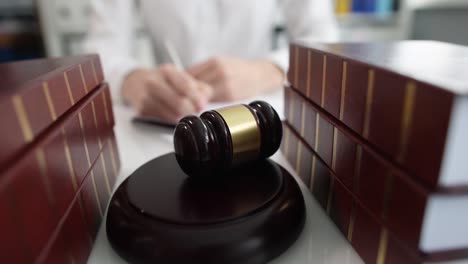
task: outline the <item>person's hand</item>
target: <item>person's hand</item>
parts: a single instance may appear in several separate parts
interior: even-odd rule
[[[138,69],[127,75],[123,82],[121,91],[124,99],[127,102],[135,109],[138,115],[143,116],[149,116],[161,118],[168,121],[176,122],[182,117],[189,114],[193,114],[202,110],[211,98],[213,91],[211,86],[203,82],[196,80],[184,71],[179,70],[173,65],[167,64],[155,69]]]
[[[284,79],[284,73],[275,65],[271,62],[265,59],[251,60],[229,57],[214,57],[204,62],[192,66],[187,69],[188,73],[198,80],[210,84],[213,88],[214,93],[212,99],[215,101],[230,101],[250,97],[262,92],[281,86]]]

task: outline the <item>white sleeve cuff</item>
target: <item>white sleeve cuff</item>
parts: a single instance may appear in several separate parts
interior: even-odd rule
[[[128,74],[140,67],[138,63],[132,60],[122,60],[117,63],[113,63],[113,67],[104,68],[105,78],[109,84],[111,92],[112,100],[116,102],[124,102],[121,93],[122,85],[125,78]]]

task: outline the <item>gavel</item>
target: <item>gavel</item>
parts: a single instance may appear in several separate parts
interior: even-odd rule
[[[249,163],[261,159],[265,159],[274,154],[279,148],[282,136],[282,126],[281,121],[277,113],[271,105],[263,101],[254,101],[247,105],[236,105],[204,112],[199,116],[189,116],[182,118],[176,126],[174,134],[174,146],[177,161],[184,172],[190,176],[199,177],[209,177],[222,174],[228,170],[240,166],[245,166]]]

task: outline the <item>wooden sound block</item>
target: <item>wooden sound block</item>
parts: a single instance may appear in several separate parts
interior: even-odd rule
[[[297,239],[303,227],[305,219],[305,206],[301,191],[293,177],[283,168],[271,160],[262,160],[231,171],[228,175],[205,179],[191,178],[180,169],[173,152],[150,161],[139,168],[121,184],[112,197],[107,214],[107,233],[110,243],[119,255],[131,263],[264,263],[281,254]]]

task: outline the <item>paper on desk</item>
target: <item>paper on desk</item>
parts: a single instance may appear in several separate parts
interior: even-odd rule
[[[283,89],[278,89],[273,92],[267,93],[251,98],[236,101],[227,103],[212,103],[208,104],[206,108],[202,112],[209,110],[222,108],[230,105],[241,104],[247,104],[251,102],[256,100],[260,100],[265,101],[272,105],[273,107],[277,112],[281,119],[282,121],[284,118],[283,93]]]
[[[199,115],[204,112],[210,110],[217,109],[228,106],[232,105],[241,104],[247,104],[251,102],[256,100],[260,100],[265,101],[272,105],[279,115],[281,120],[284,120],[284,102],[283,98],[284,94],[284,89],[280,88],[272,92],[266,93],[250,98],[231,102],[215,103],[210,103],[200,112],[195,115]],[[174,127],[176,124],[158,118],[152,117],[141,117],[135,116],[134,118],[135,120],[147,122],[170,127]]]

